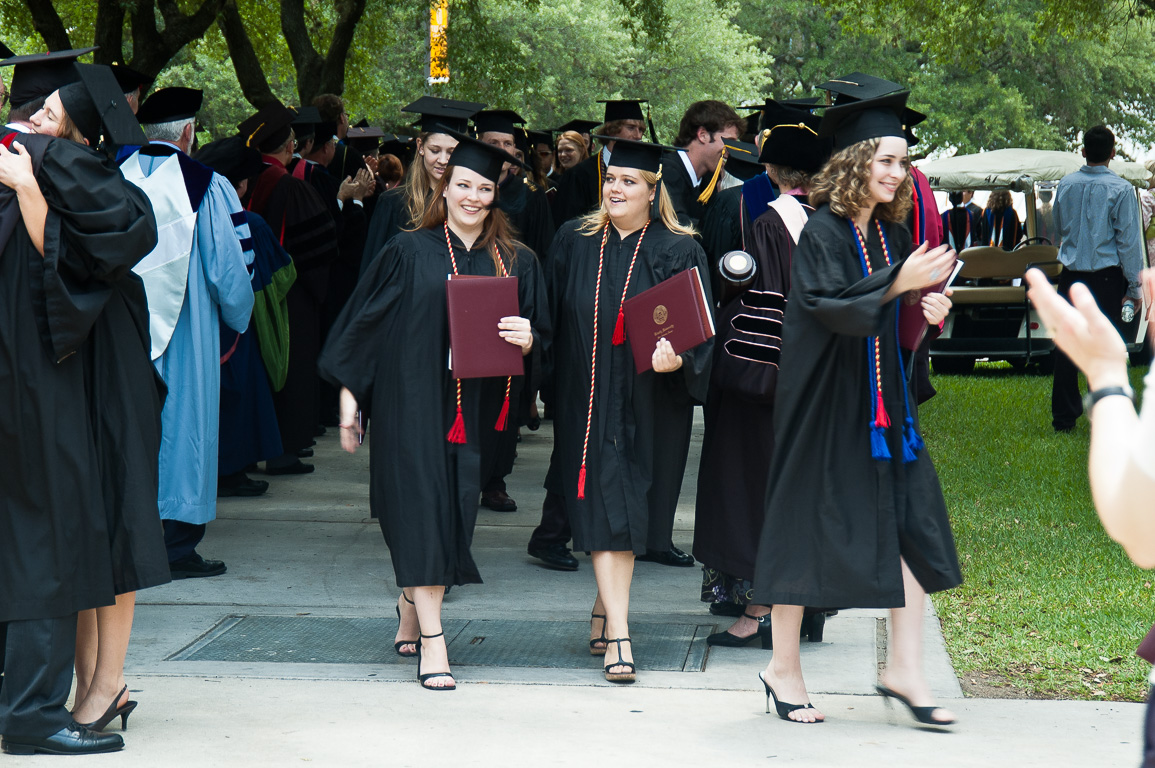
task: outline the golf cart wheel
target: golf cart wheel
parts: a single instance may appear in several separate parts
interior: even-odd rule
[[[956,375],[965,375],[973,372],[975,365],[975,358],[971,357],[955,357],[933,356],[931,360],[934,372],[939,374]]]

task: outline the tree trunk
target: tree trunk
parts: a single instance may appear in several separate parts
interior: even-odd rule
[[[99,48],[94,53],[94,61],[99,64],[110,64],[123,60],[123,31],[125,15],[125,9],[119,0],[98,0],[95,23],[94,39],[93,43]]]
[[[298,94],[302,104],[309,104],[314,97],[322,93],[342,94],[344,90],[345,66],[357,26],[364,14],[367,0],[334,0],[338,18],[328,50],[323,58],[317,51],[310,38],[304,12],[304,0],[281,0],[281,26],[297,75]]]
[[[234,69],[246,100],[258,109],[266,104],[277,100],[269,85],[260,62],[246,30],[238,9],[235,0],[226,0],[218,24],[225,38]]]
[[[50,0],[24,0],[24,4],[28,9],[32,19],[34,27],[44,40],[49,50],[57,51],[71,49],[72,45],[68,34],[59,16]]]

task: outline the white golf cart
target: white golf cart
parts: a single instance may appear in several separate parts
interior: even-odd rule
[[[1006,360],[1019,369],[1034,361],[1049,369],[1054,344],[1027,300],[1023,276],[1028,268],[1038,266],[1055,282],[1063,267],[1058,260],[1058,246],[1036,210],[1038,193],[1054,189],[1062,177],[1077,170],[1086,163],[1080,155],[1066,152],[1024,149],[1007,149],[918,163],[936,191],[983,191],[1006,190],[1022,195],[1026,213],[1023,223],[1024,236],[1012,251],[985,245],[966,248],[958,256],[965,263],[954,284],[953,308],[946,320],[942,334],[930,344],[933,369],[940,373],[966,373],[972,371],[976,360]],[[1139,206],[1138,189],[1146,187],[1151,174],[1140,164],[1114,160],[1109,167],[1136,187],[1135,205]],[[1124,337],[1132,354],[1142,353],[1146,336],[1147,314],[1141,311],[1124,328]],[[1146,252],[1142,232],[1136,233],[1146,265]]]

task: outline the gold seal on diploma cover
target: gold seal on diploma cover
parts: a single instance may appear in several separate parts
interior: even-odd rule
[[[653,317],[655,324],[662,325],[668,320],[668,309],[663,305],[657,305],[654,310]]]

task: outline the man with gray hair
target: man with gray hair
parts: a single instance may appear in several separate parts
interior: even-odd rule
[[[158,247],[134,268],[144,282],[149,308],[153,364],[169,389],[162,413],[159,506],[173,579],[221,575],[227,569],[222,561],[205,560],[195,551],[216,511],[220,376],[221,344],[220,321],[238,333],[247,330],[254,299],[242,241],[251,237],[241,205],[231,182],[187,156],[195,137],[195,117],[204,95],[197,89],[169,88],[156,91],[141,106],[137,116],[150,142],[122,163],[122,174],[145,192],[153,206],[159,233]]]

